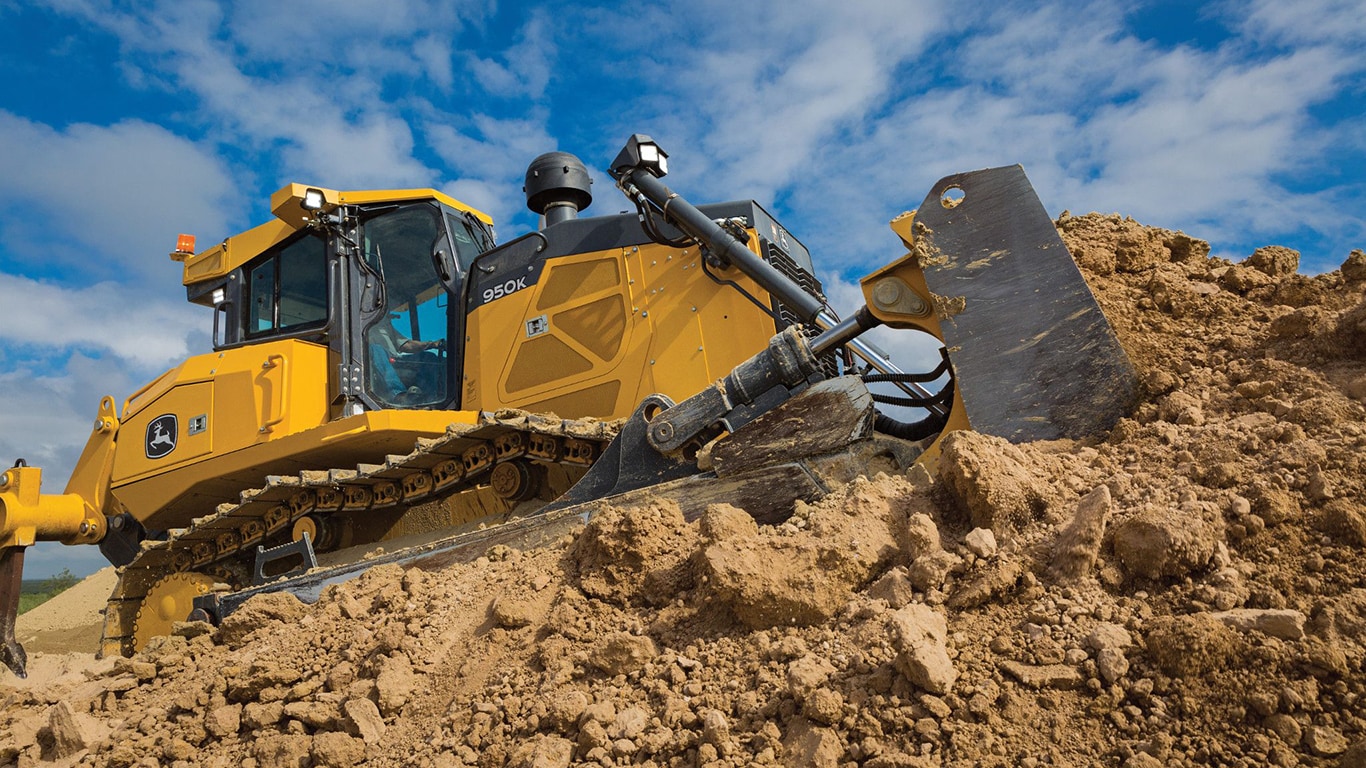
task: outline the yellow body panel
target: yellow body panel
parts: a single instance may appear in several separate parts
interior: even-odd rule
[[[231,271],[269,248],[295,234],[299,228],[278,220],[267,222],[238,235],[227,238],[219,245],[183,260],[183,285],[190,285],[197,282],[227,275]]]
[[[326,347],[298,340],[281,340],[192,357],[128,400],[121,416],[123,439],[145,435],[153,421],[166,414],[176,415],[180,434],[173,436],[175,448],[162,458],[149,458],[146,451],[120,450],[114,461],[112,479],[115,487],[188,463],[210,453],[227,453],[322,424],[328,419],[329,352]],[[193,430],[193,420],[202,417],[205,423],[199,431]]]
[[[475,424],[479,413],[467,411],[407,411],[387,410],[363,413],[274,438],[270,441],[232,452],[216,452],[167,473],[151,474],[113,489],[113,494],[142,522],[153,530],[184,526],[195,517],[206,514],[225,499],[234,499],[239,491],[261,486],[266,476],[295,474],[305,470],[354,467],[357,463],[372,462],[388,454],[406,454],[414,449],[417,439],[443,436],[449,424]]]
[[[123,446],[112,456],[111,493],[116,502],[153,530],[181,526],[244,489],[258,486],[267,474],[291,474],[306,469],[344,468],[391,453],[411,452],[417,438],[440,436],[451,423],[474,423],[475,413],[442,411],[379,411],[329,422],[329,372],[336,367],[327,348],[297,340],[281,340],[194,357],[168,372],[128,400],[118,429]],[[150,458],[144,445],[155,435],[148,430],[156,420],[174,414],[177,427],[174,449],[159,458]]]
[[[375,202],[401,202],[416,200],[434,199],[450,207],[473,214],[486,224],[493,224],[493,219],[483,212],[433,189],[374,190],[356,191],[339,191],[296,183],[292,183],[276,191],[271,198],[272,212],[283,221],[307,223],[308,217],[303,215],[301,203],[307,190],[314,189],[323,193],[325,203],[322,210],[329,211],[340,205],[356,205]]]
[[[649,244],[550,259],[536,284],[479,307],[468,318],[462,404],[466,408],[485,410],[512,407],[570,417],[622,418],[629,415],[646,396],[659,392],[679,401],[698,392],[764,347],[775,331],[774,319],[732,288],[719,286],[704,273],[697,248],[678,249]],[[733,269],[723,274],[763,302],[769,295]]]

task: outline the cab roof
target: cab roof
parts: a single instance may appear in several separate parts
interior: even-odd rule
[[[292,182],[271,195],[271,209],[276,218],[239,234],[225,238],[221,243],[191,256],[179,253],[172,253],[173,260],[183,261],[183,284],[187,286],[224,276],[306,227],[314,214],[302,207],[305,194],[311,190],[321,193],[323,200],[321,211],[327,213],[341,206],[371,203],[434,200],[451,208],[471,214],[490,226],[494,222],[489,215],[434,189],[340,191]]]

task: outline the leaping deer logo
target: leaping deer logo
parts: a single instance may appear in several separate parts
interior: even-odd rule
[[[176,448],[177,420],[175,414],[163,414],[150,422],[147,429],[145,445],[145,452],[148,459],[159,459],[169,454]]]

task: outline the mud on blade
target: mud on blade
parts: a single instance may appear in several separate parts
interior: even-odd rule
[[[927,241],[922,262],[928,287],[939,297],[942,331],[955,371],[955,381],[973,428],[1017,442],[1090,436],[1107,431],[1131,407],[1137,394],[1134,369],[1020,165],[952,175],[937,182],[915,214],[917,237]]]

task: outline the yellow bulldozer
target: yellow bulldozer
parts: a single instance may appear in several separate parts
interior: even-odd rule
[[[827,303],[806,247],[754,200],[694,206],[663,184],[668,156],[649,136],[633,135],[608,170],[636,212],[597,217],[578,215],[592,200],[591,178],[578,158],[558,151],[537,157],[526,173],[527,204],[544,222],[537,230],[497,246],[490,217],[435,190],[338,191],[292,183],[271,197],[273,220],[198,253],[185,235],[170,258],[181,263],[188,300],[212,310],[213,351],[190,358],[124,400],[102,399],[89,441],[63,494],[41,493],[42,470],[19,461],[0,475],[0,657],[22,676],[27,657],[13,636],[24,550],[38,540],[97,545],[120,574],[105,614],[103,653],[130,654],[187,619],[217,620],[260,591],[288,589],[303,599],[382,561],[429,568],[481,555],[499,541],[535,547],[602,507],[650,495],[674,497],[692,517],[716,501],[730,501],[764,522],[782,521],[798,501],[818,498],[852,466],[877,458],[899,467],[932,461],[943,433],[969,427],[1017,441],[1091,435],[1109,428],[1131,405],[1136,390],[1131,366],[1019,166],[957,174],[937,182],[918,209],[890,224],[908,252],[860,281],[865,306],[841,320]],[[932,370],[907,374],[859,336],[877,326],[918,330],[942,341],[942,361]]]

